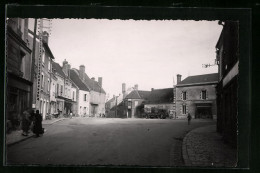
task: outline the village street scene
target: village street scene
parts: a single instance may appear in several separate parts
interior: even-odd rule
[[[6,25],[6,64],[5,165],[59,165],[164,167],[237,167],[237,114],[238,68],[239,61],[238,52],[238,22],[232,21],[176,21],[172,20],[158,21],[153,20],[149,21],[92,19],[57,19],[7,18]]]

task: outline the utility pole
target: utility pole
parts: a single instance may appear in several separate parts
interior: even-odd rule
[[[31,109],[32,108],[36,108],[36,106],[34,102],[33,103],[33,98],[34,90],[33,92],[34,81],[35,65],[35,55],[36,41],[36,37],[37,33],[36,35],[37,25],[37,20],[35,17],[34,22],[34,26],[33,41],[32,56],[31,71],[31,82],[33,83],[31,87],[30,100]]]

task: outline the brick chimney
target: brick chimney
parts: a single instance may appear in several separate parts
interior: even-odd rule
[[[98,77],[98,83],[100,86],[101,88],[102,86],[102,77]]]
[[[134,87],[135,90],[138,90],[138,85],[137,83]]]
[[[155,90],[153,89],[155,88],[151,88],[151,91]]]
[[[126,84],[124,83],[122,83],[122,93],[124,94],[126,91]]]
[[[66,61],[66,58],[63,62],[63,64],[62,69],[66,76],[68,76],[68,61]]]
[[[79,68],[79,78],[82,80],[84,80],[85,68],[85,66],[84,65],[80,65]]]
[[[67,64],[68,76],[70,79],[70,75],[71,65],[69,64]]]
[[[44,42],[48,44],[49,33],[45,31],[44,30],[42,37],[43,42]]]
[[[183,75],[177,74],[177,83],[178,85],[180,81],[181,83],[181,76]]]
[[[95,77],[90,78],[94,81],[95,81]]]

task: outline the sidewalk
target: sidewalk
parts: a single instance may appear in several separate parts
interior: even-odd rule
[[[22,130],[18,130],[16,131],[12,131],[10,134],[6,134],[6,144],[7,146],[11,146],[12,145],[20,142],[30,138],[34,136],[34,134],[30,131],[28,135],[29,136],[23,136],[22,134]],[[59,121],[61,121],[65,119],[68,119],[66,118],[54,118],[50,120],[44,120],[42,121],[42,125],[51,125]],[[46,129],[45,130],[46,132]]]
[[[237,163],[237,151],[226,144],[224,142],[221,135],[216,132],[216,125],[211,125],[209,126],[203,127],[195,129],[189,132],[185,137],[183,141],[182,148],[182,152],[184,161],[186,166],[201,167],[236,167]]]

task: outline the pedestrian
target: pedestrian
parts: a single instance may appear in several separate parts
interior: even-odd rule
[[[35,111],[33,108],[30,113],[30,118],[29,116],[30,122],[30,130],[33,131],[34,122],[35,118]]]
[[[191,118],[192,118],[189,112],[187,117],[188,121],[188,125],[190,125]]]
[[[36,110],[36,112],[34,122],[33,133],[37,136],[35,137],[39,137],[39,135],[44,133],[42,126],[42,116],[39,112],[39,110]]]
[[[23,129],[22,135],[24,136],[28,136],[28,133],[30,132],[28,132],[30,128],[30,124],[31,122],[29,118],[30,118],[29,110],[28,108],[26,109],[25,110],[22,114],[22,125],[21,123],[22,127],[22,131]]]

